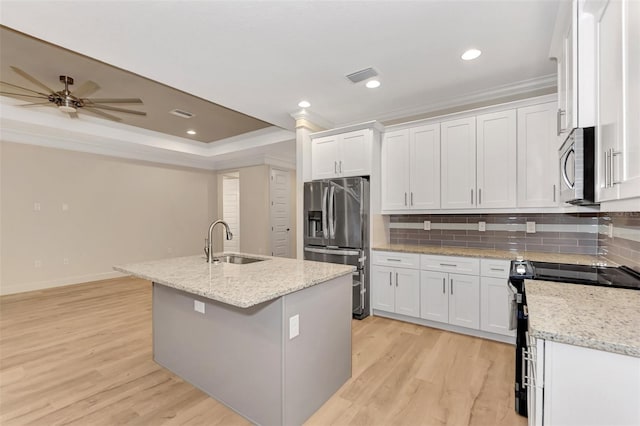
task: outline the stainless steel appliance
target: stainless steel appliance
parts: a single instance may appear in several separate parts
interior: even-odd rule
[[[359,320],[369,315],[369,261],[368,257],[369,243],[369,181],[364,177],[351,177],[309,182],[304,185],[304,259],[308,260],[353,265],[358,269],[353,273],[353,316]]]
[[[567,285],[576,284],[600,286],[627,289],[640,290],[640,273],[625,266],[617,267],[595,266],[514,260],[511,264],[509,282],[516,289],[515,302],[517,306],[517,319],[515,381],[515,409],[520,415],[527,416],[529,411],[528,402],[532,396],[532,378],[535,374],[533,368],[535,359],[528,334],[528,312],[524,280],[541,280],[567,283]]]
[[[560,198],[563,202],[576,205],[592,205],[597,204],[595,201],[595,150],[594,127],[576,128],[569,135],[559,150],[560,182]]]

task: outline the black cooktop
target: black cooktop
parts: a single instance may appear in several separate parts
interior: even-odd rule
[[[518,276],[528,279],[574,283],[588,285],[604,286],[608,287],[640,290],[640,274],[632,269],[624,266],[618,267],[594,266],[569,264],[542,262],[512,261],[512,276]],[[520,268],[516,269],[518,265]]]

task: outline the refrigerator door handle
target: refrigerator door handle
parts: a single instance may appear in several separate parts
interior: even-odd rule
[[[325,187],[323,187],[322,204],[322,219],[323,235],[324,239],[328,239],[327,224],[327,201],[328,189],[325,185]]]
[[[349,256],[356,256],[361,255],[360,250],[338,249],[331,249],[311,247],[304,247],[304,251],[313,253],[326,254],[334,255]]]
[[[335,187],[331,186],[329,194],[329,208],[328,206],[329,214],[329,238],[335,238],[335,229],[336,225],[335,220],[335,214],[334,210],[335,206]]]

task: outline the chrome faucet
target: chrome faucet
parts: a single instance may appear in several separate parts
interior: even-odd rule
[[[206,241],[205,249],[205,253],[207,257],[207,262],[212,263],[214,259],[213,256],[214,251],[213,248],[213,231],[216,225],[221,224],[225,227],[227,241],[233,239],[233,235],[228,224],[222,220],[217,220],[210,224],[208,234],[208,238]]]

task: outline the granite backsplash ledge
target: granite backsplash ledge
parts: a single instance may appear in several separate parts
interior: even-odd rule
[[[470,214],[440,215],[436,214],[418,215],[391,215],[389,221],[390,243],[442,247],[462,247],[501,250],[600,255],[617,263],[631,266],[640,272],[640,212],[612,213],[603,213],[541,214]],[[527,222],[535,222],[535,233],[527,232]],[[486,231],[478,231],[480,221],[485,223]],[[429,221],[430,230],[424,230],[424,221]],[[609,232],[613,232],[613,237],[609,237]]]

